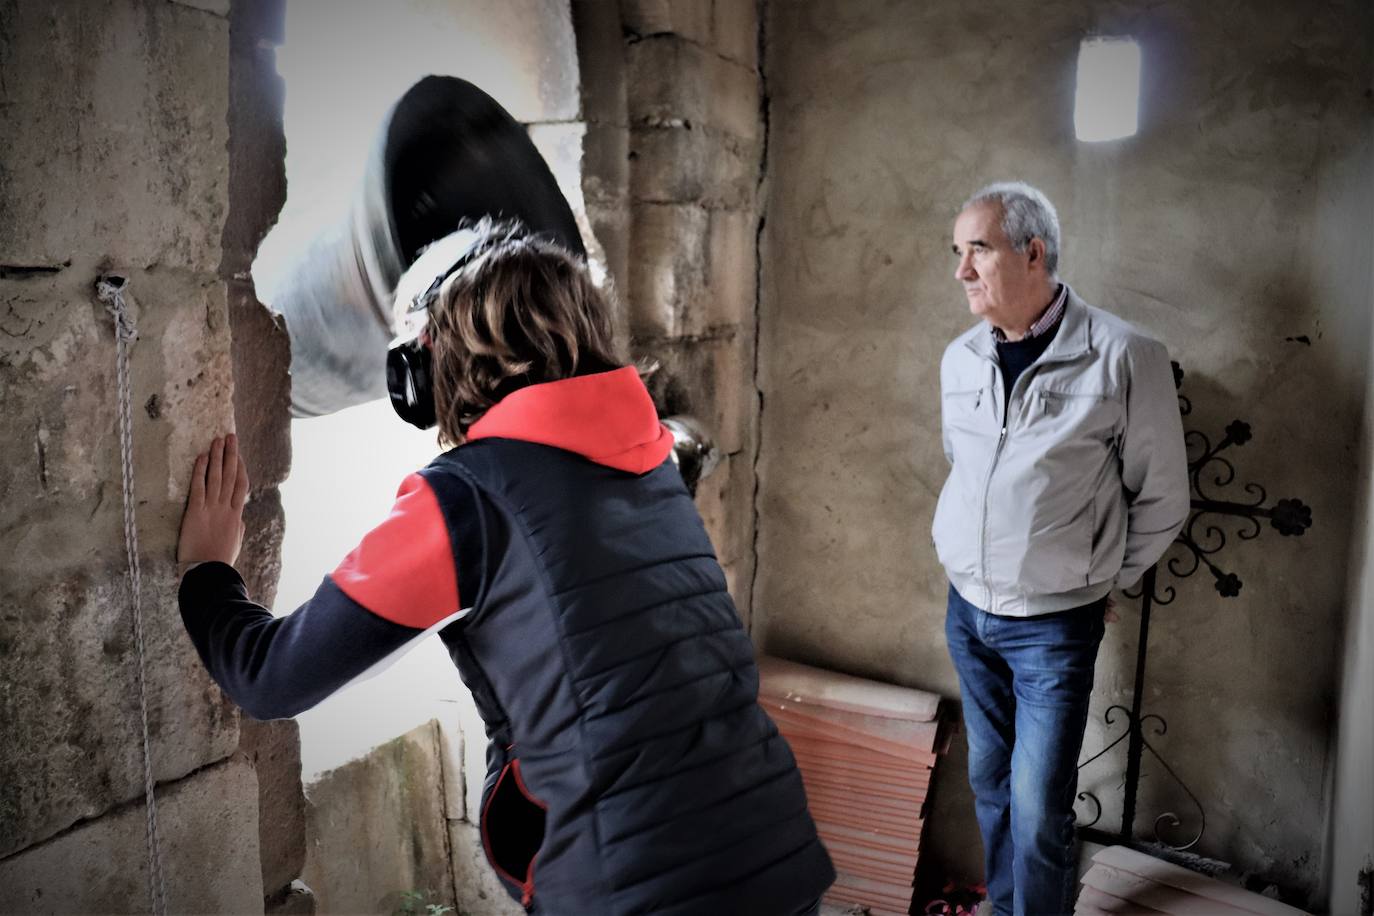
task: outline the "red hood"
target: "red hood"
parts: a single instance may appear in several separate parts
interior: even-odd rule
[[[468,429],[468,442],[486,438],[507,438],[547,445],[576,453],[604,466],[639,474],[654,469],[666,459],[673,443],[672,434],[660,424],[655,407],[634,366],[627,366],[611,371],[528,386],[503,398]]]

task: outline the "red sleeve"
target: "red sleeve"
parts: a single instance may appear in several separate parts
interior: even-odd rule
[[[402,483],[390,515],[367,535],[330,575],[333,581],[344,594],[376,615],[398,624],[424,630],[460,610],[455,558],[444,518],[434,491],[420,474],[412,474]]]

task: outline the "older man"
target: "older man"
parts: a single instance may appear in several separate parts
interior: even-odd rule
[[[989,898],[997,914],[1059,914],[1073,910],[1075,875],[1073,827],[1076,770],[1110,590],[1132,584],[1160,557],[1188,517],[1189,497],[1183,430],[1165,346],[1123,320],[1087,304],[1057,278],[1060,237],[1057,212],[1042,193],[1023,183],[985,187],[966,202],[954,225],[953,249],[971,313],[983,320],[948,345],[941,366],[943,440],[952,467],[939,499],[932,528],[936,549],[950,581],[946,630],[960,684],[969,749],[969,770],[984,847]]]

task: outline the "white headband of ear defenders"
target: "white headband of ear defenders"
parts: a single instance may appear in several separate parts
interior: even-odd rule
[[[424,249],[414,263],[404,273],[396,285],[392,310],[393,334],[396,342],[412,340],[419,336],[426,326],[429,307],[437,296],[444,280],[465,262],[479,238],[479,234],[471,228],[462,228],[433,242]]]

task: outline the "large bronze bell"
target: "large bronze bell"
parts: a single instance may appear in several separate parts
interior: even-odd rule
[[[318,235],[294,264],[273,299],[272,306],[284,315],[291,343],[292,411],[295,416],[319,416],[386,395],[385,359],[393,331],[391,307],[396,283],[426,245],[452,232],[461,222],[488,216],[516,218],[585,258],[583,244],[573,215],[550,170],[522,126],[492,98],[471,83],[454,77],[428,76],[410,88],[385,116],[359,189],[346,218]]]

